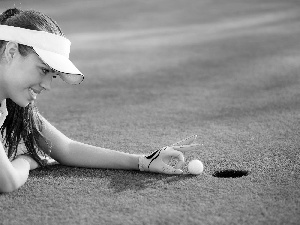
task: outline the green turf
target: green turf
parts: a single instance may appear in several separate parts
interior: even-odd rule
[[[58,166],[32,171],[27,183],[16,192],[0,195],[0,224],[205,224],[299,224],[300,218],[300,158],[299,147],[300,91],[299,86],[300,38],[300,6],[297,0],[163,0],[141,1],[135,0],[85,1],[69,0],[41,1],[22,1],[22,8],[35,8],[47,13],[56,19],[73,43],[71,57],[86,76],[84,83],[78,86],[69,86],[58,80],[54,82],[52,91],[40,96],[38,103],[40,110],[49,121],[71,138],[91,144],[133,153],[144,153],[175,142],[189,135],[199,134],[198,142],[203,144],[203,148],[196,152],[186,154],[187,161],[198,157],[204,164],[204,174],[197,176],[186,175],[172,176],[139,172],[77,168]],[[229,169],[249,171],[249,175],[238,178],[219,178],[212,176],[216,171]],[[0,10],[13,5],[12,1],[0,1]]]

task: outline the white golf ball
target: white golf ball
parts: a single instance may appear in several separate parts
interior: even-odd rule
[[[190,174],[197,175],[201,174],[203,171],[203,167],[204,169],[203,163],[199,160],[193,160],[189,162],[188,166],[188,170]]]

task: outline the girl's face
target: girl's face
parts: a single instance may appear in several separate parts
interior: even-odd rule
[[[5,87],[1,87],[5,89],[6,96],[12,100],[17,104],[22,107],[26,107],[30,102],[35,100],[40,93],[45,90],[50,90],[51,86],[52,78],[57,75],[52,71],[50,67],[43,63],[43,62],[35,53],[31,53],[24,57],[17,51],[13,52],[13,56],[6,66],[6,72],[4,78]]]

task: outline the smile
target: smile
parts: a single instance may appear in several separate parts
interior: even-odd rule
[[[38,94],[40,94],[40,92],[35,90],[31,88],[29,88],[29,92],[31,96],[35,101],[36,99]]]

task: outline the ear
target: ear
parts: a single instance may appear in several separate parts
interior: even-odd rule
[[[11,62],[14,57],[19,53],[18,48],[18,44],[14,42],[9,42],[11,41],[7,42],[4,52],[4,58],[5,58],[7,62]]]

